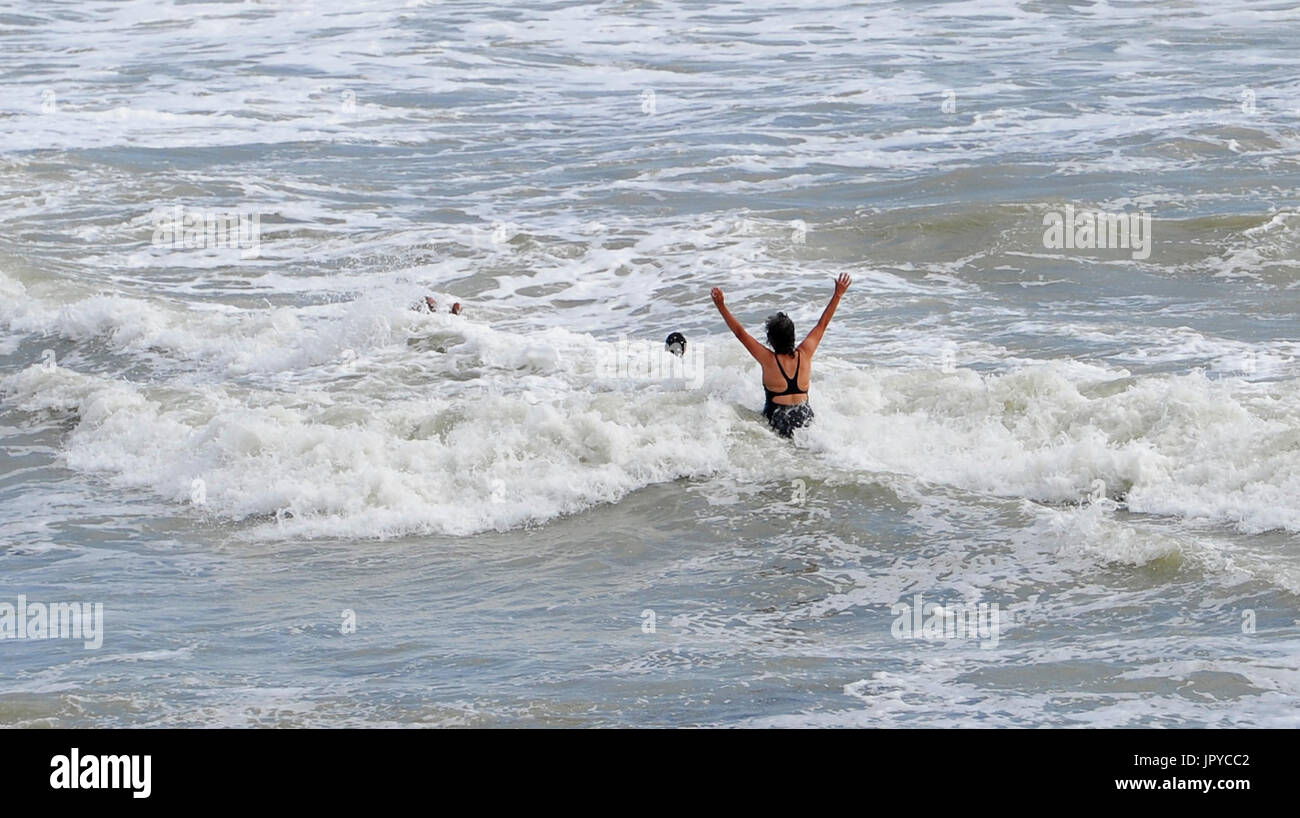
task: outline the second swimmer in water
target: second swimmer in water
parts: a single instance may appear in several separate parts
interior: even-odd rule
[[[435,299],[431,296],[426,296],[420,301],[418,301],[411,306],[412,310],[419,312],[437,313],[437,304]],[[460,302],[455,302],[450,309],[451,314],[460,315],[461,311],[461,306]]]
[[[726,307],[722,290],[714,287],[710,295],[727,325],[762,367],[762,378],[765,395],[764,416],[776,432],[785,437],[792,437],[795,429],[806,426],[815,416],[808,403],[812,358],[844,292],[850,287],[851,277],[842,273],[835,282],[835,291],[817,324],[797,347],[794,342],[795,334],[793,322],[784,312],[768,317],[766,324],[768,348],[752,337]]]

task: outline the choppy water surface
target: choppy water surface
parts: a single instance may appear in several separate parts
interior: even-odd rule
[[[0,640],[0,725],[1296,726],[1300,672],[1300,289],[1296,256],[1300,243],[1300,13],[1285,2],[472,3],[306,2],[188,3],[11,3],[0,16],[0,601],[101,601],[106,633],[98,651],[71,641]],[[758,369],[725,330],[707,296],[715,284],[750,328],[780,308],[808,329],[844,271],[856,278],[818,355],[812,395],[818,422],[789,445],[761,426]],[[1047,247],[1043,220],[1067,209],[1150,218],[1150,251]],[[997,639],[899,639],[899,606],[997,605]],[[196,248],[159,238],[156,213],[255,215],[257,246]],[[685,369],[665,372],[656,346],[674,329],[691,339]],[[464,314],[418,314],[407,307],[428,292]]]

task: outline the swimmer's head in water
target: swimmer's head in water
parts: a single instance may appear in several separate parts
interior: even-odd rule
[[[687,342],[683,334],[679,332],[673,332],[667,336],[665,343],[665,349],[675,355],[680,356],[684,355]]]
[[[795,329],[792,321],[784,312],[780,312],[768,317],[766,323],[767,341],[769,346],[778,354],[793,355],[795,350]]]

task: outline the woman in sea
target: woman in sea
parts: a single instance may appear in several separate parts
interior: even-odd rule
[[[813,419],[814,414],[808,402],[813,356],[844,292],[850,287],[851,277],[842,273],[836,280],[834,293],[816,325],[798,346],[794,345],[795,331],[792,321],[783,311],[771,316],[766,320],[766,338],[769,346],[765,346],[752,337],[726,307],[722,290],[715,287],[711,292],[713,300],[727,325],[749,352],[761,364],[765,401],[763,415],[777,433],[785,437],[792,437],[795,429],[805,426]]]

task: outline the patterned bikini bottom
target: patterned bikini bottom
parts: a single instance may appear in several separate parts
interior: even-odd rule
[[[782,436],[789,438],[793,436],[794,430],[808,425],[813,419],[815,415],[809,403],[805,402],[788,406],[775,404],[765,407],[764,414],[773,429]]]

